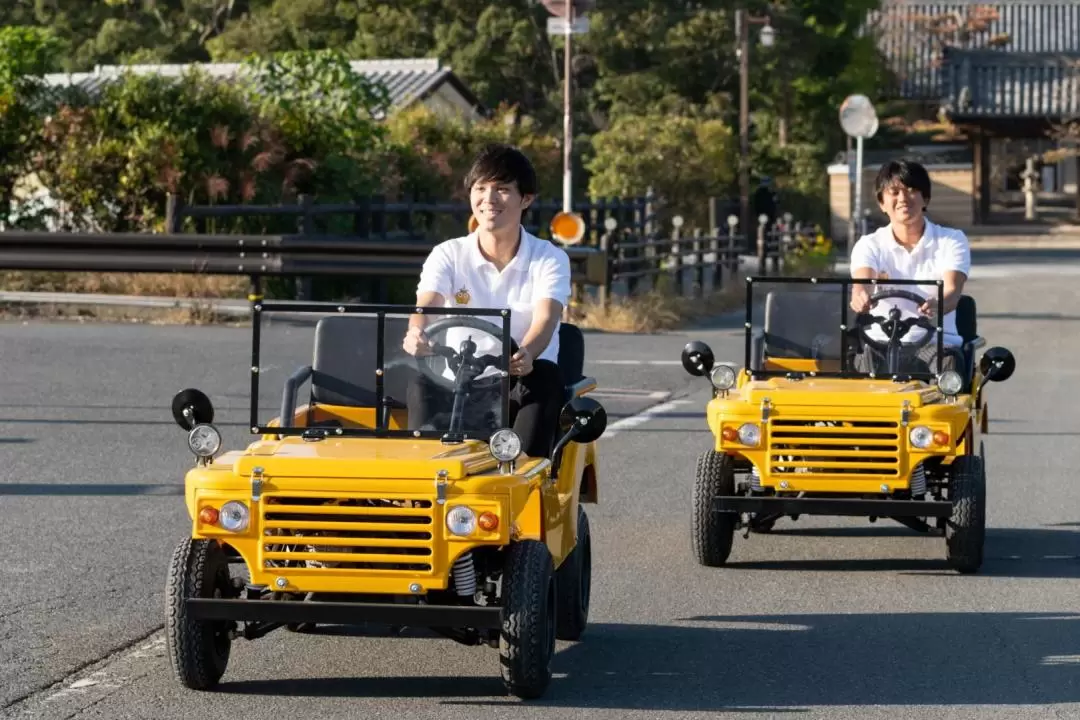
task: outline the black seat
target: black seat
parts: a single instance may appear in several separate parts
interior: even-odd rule
[[[961,351],[963,362],[962,374],[965,381],[965,390],[967,390],[974,375],[975,359],[975,353],[979,338],[977,328],[977,309],[975,299],[968,295],[960,295],[955,313],[956,326],[963,343]]]
[[[373,316],[339,315],[321,318],[316,326],[311,384],[311,399],[314,403],[367,408],[377,408],[376,380],[377,356],[377,318]],[[393,408],[405,408],[408,373],[390,366],[384,374],[384,394]],[[384,332],[387,355],[383,363],[388,365],[392,354],[390,350],[396,347],[390,339],[404,337],[407,327],[407,319],[386,317]]]
[[[766,295],[762,329],[754,338],[751,363],[754,370],[763,370],[765,357],[788,358],[801,358],[839,361],[841,354],[841,314],[843,303],[840,286],[819,286],[814,288],[774,290]]]
[[[567,388],[584,379],[583,373],[585,350],[585,343],[583,334],[579,327],[569,323],[564,322],[559,325],[559,350],[557,362],[563,376],[564,383]]]

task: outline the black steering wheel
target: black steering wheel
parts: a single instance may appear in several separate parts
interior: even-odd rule
[[[470,338],[462,342],[458,349],[432,341],[433,356],[416,356],[418,369],[432,381],[450,390],[456,390],[461,386],[483,391],[498,388],[502,381],[501,374],[482,379],[477,379],[489,367],[498,367],[501,357],[493,354],[476,355],[477,344]],[[452,316],[430,323],[423,331],[430,336],[451,328],[470,328],[490,335],[502,342],[502,329],[490,322],[471,316]],[[448,366],[459,380],[451,379],[436,371],[431,361],[436,356],[445,358]],[[518,345],[511,336],[509,352],[511,356],[518,351]],[[510,375],[511,388],[516,384],[517,378]]]
[[[886,318],[875,316],[867,310],[856,315],[856,330],[863,342],[872,347],[887,354],[887,362],[892,374],[899,372],[901,350],[917,350],[927,345],[935,336],[938,327],[928,318],[918,313],[913,317],[901,318],[901,311],[893,307]],[[898,289],[875,292],[870,298],[870,308],[882,300],[892,298],[908,300],[921,306],[927,299],[916,292]],[[928,330],[921,339],[913,342],[902,342],[902,338],[915,327]],[[869,336],[868,329],[876,324],[889,338],[885,343]]]

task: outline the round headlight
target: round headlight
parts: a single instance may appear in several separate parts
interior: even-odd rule
[[[736,376],[735,369],[728,365],[718,364],[710,371],[710,380],[714,387],[720,390],[727,390],[734,386],[736,381]]]
[[[455,506],[446,514],[446,524],[448,529],[452,534],[462,536],[468,536],[476,530],[477,518],[475,512],[470,508],[466,506]]]
[[[203,457],[209,457],[217,453],[221,446],[221,436],[218,430],[214,426],[207,424],[196,425],[189,433],[188,444],[190,449],[196,456]]]
[[[954,396],[960,392],[963,386],[963,380],[959,373],[953,370],[946,370],[940,374],[937,380],[938,387],[945,395]]]
[[[495,459],[501,462],[509,462],[514,460],[521,454],[522,446],[521,440],[517,433],[510,429],[502,429],[495,432],[491,437],[489,441],[489,451]]]
[[[752,423],[747,423],[740,426],[738,432],[740,442],[745,445],[752,446],[756,446],[760,443],[761,437],[761,431],[759,425]]]
[[[933,433],[930,428],[923,426],[914,426],[909,433],[909,438],[911,445],[920,449],[928,447],[931,443],[933,438]]]
[[[218,523],[222,528],[231,532],[240,532],[244,530],[248,527],[249,519],[249,512],[247,506],[241,502],[233,501],[229,501],[224,504],[219,513]]]

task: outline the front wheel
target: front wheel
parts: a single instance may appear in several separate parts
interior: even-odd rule
[[[545,692],[552,675],[551,665],[555,650],[557,615],[555,581],[552,558],[545,544],[534,540],[524,540],[511,545],[508,550],[502,579],[503,611],[503,622],[499,645],[502,676],[505,686],[510,693],[524,699],[538,698]]]
[[[205,690],[215,687],[224,673],[230,656],[232,622],[200,620],[190,617],[186,603],[187,598],[218,598],[230,596],[231,586],[227,561],[221,547],[214,541],[188,538],[182,541],[175,550],[169,567],[166,585],[165,629],[167,651],[174,671],[181,684],[190,689]]]
[[[735,491],[734,472],[730,456],[711,450],[702,454],[698,459],[693,503],[692,532],[693,547],[698,563],[704,566],[715,567],[723,565],[729,556],[732,548],[735,527],[738,516],[734,513],[718,513],[713,510],[713,498],[721,495],[732,496]]]
[[[953,461],[949,486],[949,498],[952,505],[951,514],[945,525],[945,534],[948,562],[953,569],[961,573],[975,573],[982,565],[985,534],[986,486],[984,458],[977,456],[963,456]]]

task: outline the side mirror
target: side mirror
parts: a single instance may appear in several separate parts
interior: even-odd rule
[[[214,409],[211,401],[204,393],[196,389],[190,388],[178,392],[174,397],[171,404],[172,416],[180,427],[189,431],[197,425],[212,423],[214,416]]]
[[[710,372],[715,362],[715,358],[712,350],[706,343],[699,341],[691,341],[684,348],[681,355],[682,366],[691,375],[700,377],[705,376]]]
[[[996,382],[1002,382],[1010,378],[1016,369],[1016,361],[1014,356],[1008,349],[994,346],[988,349],[981,358],[979,364],[980,373],[989,381]]]
[[[606,412],[602,405],[594,399],[586,397],[578,397],[569,401],[562,409],[559,420],[560,428],[563,433],[554,450],[553,457],[558,454],[565,445],[571,441],[582,443],[594,442],[602,436],[607,427],[607,417]]]

